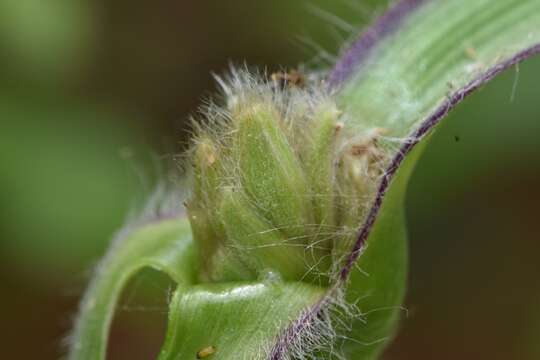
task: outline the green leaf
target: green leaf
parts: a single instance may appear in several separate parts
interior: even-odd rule
[[[281,331],[307,307],[321,299],[325,292],[323,288],[301,283],[284,283],[271,277],[262,282],[212,284],[196,284],[198,267],[189,225],[186,219],[156,221],[131,230],[127,229],[127,234],[116,239],[107,255],[99,266],[81,304],[80,312],[72,338],[69,359],[105,359],[108,334],[115,308],[122,290],[129,280],[141,269],[149,267],[165,273],[179,285],[170,306],[168,333],[160,357],[164,359],[183,358],[195,358],[198,351],[207,346],[215,347],[221,358],[256,358],[264,355],[264,347],[268,348]]]
[[[194,359],[200,350],[211,347],[215,350],[214,359],[263,359],[275,340],[293,318],[297,318],[306,308],[320,300],[325,293],[325,289],[299,282],[285,283],[268,281],[263,282],[212,284],[201,285],[188,288],[180,287],[176,292],[170,307],[169,326],[165,343],[160,355],[159,360],[186,359]]]
[[[406,278],[406,232],[403,209],[407,181],[428,140],[410,151],[441,118],[466,96],[504,69],[537,52],[533,46],[540,42],[540,3],[536,1],[478,1],[448,0],[426,2],[401,19],[401,24],[395,32],[385,35],[374,47],[361,49],[361,56],[353,48],[344,56],[366,57],[354,64],[349,77],[339,84],[337,95],[340,104],[359,130],[381,127],[390,130],[391,139],[385,144],[390,148],[394,147],[392,143],[397,138],[400,145],[392,162],[388,168],[370,216],[360,232],[369,235],[363,244],[357,244],[358,249],[364,249],[350,273],[346,299],[355,303],[364,316],[354,321],[344,348],[350,359],[376,359],[387,340],[391,338],[399,319]],[[342,73],[348,65],[345,61],[337,64],[333,74]],[[382,201],[380,210],[376,201]],[[383,182],[391,182],[387,188]],[[370,220],[375,221],[372,229]]]
[[[424,119],[439,105],[447,100],[448,96],[482,74],[495,65],[540,42],[540,2],[533,0],[477,0],[472,2],[464,0],[432,0],[420,5],[403,19],[402,25],[393,33],[378,43],[363,64],[359,65],[357,71],[343,83],[338,96],[346,111],[355,115],[359,127],[380,127],[392,129],[391,136],[408,136],[412,127]]]
[[[353,340],[344,342],[343,350],[349,359],[376,359],[386,343],[393,337],[400,316],[404,311],[402,305],[406,287],[408,257],[407,244],[407,233],[405,220],[404,203],[408,181],[422,150],[420,145],[409,156],[399,169],[386,195],[377,220],[367,240],[367,245],[351,272],[349,282],[346,291],[346,300],[350,303],[355,303],[362,315],[352,320],[351,331],[346,335]]]
[[[151,223],[132,230],[128,229],[127,234],[119,236],[112,245],[108,253],[96,270],[92,281],[81,304],[79,316],[74,331],[71,344],[69,358],[78,360],[89,359],[105,359],[108,334],[116,304],[123,288],[132,276],[145,267],[150,267],[168,274],[174,281],[183,286],[191,285],[195,280],[197,268],[189,224],[186,219],[176,219]]]

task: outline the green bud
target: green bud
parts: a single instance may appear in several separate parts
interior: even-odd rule
[[[220,210],[220,216],[223,222],[227,236],[229,246],[235,249],[241,256],[244,262],[249,264],[250,268],[257,272],[263,277],[270,272],[279,273],[284,280],[294,280],[302,278],[306,272],[304,256],[305,243],[303,239],[284,237],[282,232],[274,227],[269,221],[259,214],[259,210],[253,206],[245,195],[241,192],[228,191],[224,197]]]
[[[323,96],[310,98],[298,89],[290,89],[282,93],[264,87],[259,93],[251,88],[235,95],[229,88],[229,111],[213,111],[212,124],[199,132],[193,152],[195,185],[188,209],[202,265],[201,278],[206,281],[235,281],[266,277],[269,273],[278,274],[283,279],[322,283],[330,280],[337,263],[350,247],[356,230],[363,218],[366,204],[372,195],[382,155],[376,144],[380,131],[376,129],[361,136],[351,137],[339,120],[340,114],[333,101]]]
[[[204,281],[209,279],[212,266],[211,260],[218,251],[224,242],[224,233],[222,225],[218,220],[216,214],[216,204],[219,203],[220,171],[218,160],[218,153],[214,144],[209,138],[200,138],[194,150],[193,154],[194,160],[194,185],[193,196],[186,205],[187,210],[199,256],[201,267],[201,276]]]
[[[249,266],[248,262],[244,260],[240,252],[235,250],[234,246],[226,246],[224,247],[219,247],[218,249],[209,260],[209,266],[206,274],[207,280],[211,282],[216,281],[227,282],[251,280],[257,277],[257,270]]]
[[[356,230],[359,225],[359,221],[365,217],[367,209],[365,204],[369,204],[379,178],[383,171],[382,164],[385,158],[385,154],[378,145],[377,139],[387,131],[383,129],[375,128],[350,140],[338,160],[338,173],[337,177],[339,197],[339,224],[343,229],[343,236],[335,238],[334,255],[338,258],[349,251],[356,236]]]
[[[218,198],[218,194],[220,179],[220,172],[218,160],[218,154],[217,147],[209,137],[204,137],[199,139],[194,150],[194,173],[195,177],[194,192],[194,201],[210,204]]]
[[[305,175],[298,159],[282,128],[283,124],[279,112],[268,105],[262,103],[253,105],[236,115],[237,134],[234,146],[239,167],[239,174],[242,186],[250,199],[270,223],[287,237],[292,237],[296,238],[305,236],[305,224],[313,224],[313,213],[310,205],[309,190]]]
[[[335,213],[335,185],[334,187],[335,173],[334,161],[336,154],[336,145],[339,134],[344,124],[336,122],[340,114],[333,104],[324,104],[315,112],[314,127],[312,134],[312,145],[308,154],[307,167],[308,178],[313,192],[312,198],[313,202],[315,221],[320,224],[333,226],[336,222]]]
[[[318,272],[328,272],[331,265],[331,259],[328,255],[331,251],[337,228],[336,223],[336,217],[337,193],[335,183],[336,169],[335,162],[337,146],[343,124],[337,121],[340,114],[333,102],[325,102],[317,107],[313,114],[312,127],[309,133],[309,146],[305,146],[306,171],[311,190],[311,199],[316,227],[307,230],[313,232],[312,251],[319,260],[315,267]]]

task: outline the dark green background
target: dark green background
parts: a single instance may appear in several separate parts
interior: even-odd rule
[[[185,147],[189,129],[188,115],[196,113],[198,104],[216,90],[210,72],[223,73],[230,63],[267,66],[270,71],[304,62],[311,68],[323,68],[331,63],[330,54],[335,54],[340,44],[352,35],[342,24],[311,8],[322,9],[355,25],[363,24],[375,13],[372,1],[283,1],[142,1],[3,0],[0,4],[0,271],[1,357],[8,359],[57,359],[62,352],[62,340],[67,334],[90,271],[114,233],[153,185],[161,164]],[[540,198],[540,109],[538,105],[540,58],[520,66],[515,97],[511,102],[512,88],[517,76],[513,69],[462,104],[437,131],[411,182],[407,205],[411,244],[411,267],[408,312],[398,339],[387,352],[386,359],[537,359],[540,355],[540,282],[540,232],[538,219]],[[148,271],[129,287],[113,329],[111,358],[146,359],[157,350],[162,335],[169,282]]]

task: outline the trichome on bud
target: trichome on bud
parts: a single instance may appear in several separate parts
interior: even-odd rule
[[[196,124],[196,134],[192,150],[192,162],[194,189],[187,207],[202,266],[200,274],[202,280],[216,282],[264,278],[272,274],[289,281],[296,280],[325,283],[330,281],[344,255],[350,250],[355,233],[363,218],[366,204],[373,195],[374,185],[380,175],[386,152],[378,145],[378,139],[385,133],[380,129],[370,129],[358,135],[357,129],[347,128],[347,114],[342,113],[320,82],[314,81],[297,86],[266,80],[242,71],[234,71],[229,81],[221,81],[227,106],[221,107],[212,103],[204,113],[206,118]]]

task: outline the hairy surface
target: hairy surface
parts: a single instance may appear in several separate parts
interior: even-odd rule
[[[385,195],[395,175],[406,157],[419,142],[455,107],[468,96],[502,72],[539,53],[540,53],[540,43],[517,53],[509,58],[500,60],[495,65],[480,73],[464,86],[453,91],[444,102],[434,109],[432,113],[411,130],[410,135],[403,139],[399,139],[400,145],[387,165],[381,177],[376,191],[368,207],[367,213],[357,234],[357,238],[339,272],[339,281],[335,287],[345,287],[351,272],[364,249],[368,238],[381,210]],[[354,74],[362,71],[362,65],[369,57],[380,41],[397,30],[406,17],[427,0],[401,0],[369,28],[364,33],[358,41],[354,43],[338,62],[329,76],[328,83],[331,88],[337,89]],[[269,356],[271,360],[289,359],[291,354],[295,354],[296,358],[310,358],[310,349],[308,345],[302,347],[302,339],[306,339],[307,344],[314,342],[312,338],[316,334],[309,330],[315,323],[322,328],[332,328],[331,319],[325,316],[328,304],[335,303],[337,298],[335,291],[329,291],[327,297],[307,311],[288,328],[277,341]],[[299,356],[297,349],[302,348],[308,351]],[[333,340],[328,339],[326,346],[330,347]],[[328,323],[321,325],[322,319],[327,319]]]
[[[201,276],[206,281],[216,282],[266,277],[265,272],[274,272],[283,278],[319,282],[322,286],[337,277],[341,263],[352,244],[356,230],[365,216],[368,202],[375,192],[377,183],[389,159],[390,149],[381,145],[386,130],[373,128],[360,132],[349,125],[349,115],[340,111],[319,78],[304,79],[298,72],[278,73],[267,76],[233,69],[227,79],[217,78],[222,88],[224,106],[210,102],[202,112],[203,119],[195,125],[196,131],[191,156],[193,164],[194,192],[187,206],[195,236],[195,241],[204,255],[205,271]],[[242,234],[237,229],[246,229]]]
[[[360,70],[361,65],[365,62],[378,43],[386,37],[397,31],[399,27],[406,19],[408,14],[412,13],[422,4],[427,2],[427,0],[403,0],[398,2],[383,15],[373,24],[363,32],[361,37],[353,43],[336,64],[328,77],[328,83],[331,88],[335,88],[340,86],[344,82],[355,72]]]

